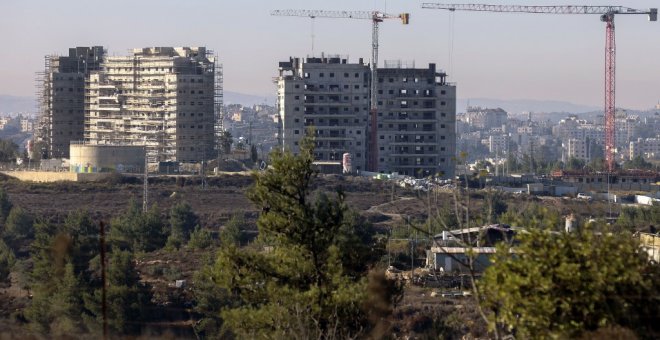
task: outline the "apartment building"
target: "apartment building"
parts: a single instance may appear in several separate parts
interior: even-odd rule
[[[361,59],[356,63],[349,63],[348,59],[333,56],[317,58],[290,58],[289,62],[279,62],[278,95],[278,107],[281,124],[280,138],[284,147],[294,152],[299,152],[299,142],[308,127],[314,127],[316,137],[315,159],[319,165],[335,165],[339,168],[344,153],[350,153],[352,157],[352,168],[361,172],[366,169],[367,157],[367,128],[369,113],[369,66]]]
[[[454,174],[456,150],[456,87],[446,81],[446,74],[436,69],[436,65],[431,63],[427,68],[409,68],[399,63],[386,63],[386,67],[378,69],[378,123],[377,130],[378,172],[387,173],[397,173],[403,175],[418,177],[436,176],[453,178]]]
[[[631,160],[638,156],[640,156],[648,160],[655,160],[660,159],[660,137],[655,138],[639,138],[635,141],[630,141],[629,152],[629,159]]]
[[[207,160],[213,157],[215,129],[215,93],[216,59],[203,47],[151,47],[132,50],[132,55],[105,58],[101,69],[90,73],[85,86],[85,110],[84,141],[89,144],[110,145],[145,145],[150,162],[166,161],[195,162]]]
[[[316,134],[315,158],[318,165],[341,165],[342,153],[351,153],[353,170],[362,171],[367,167],[369,133],[376,133],[377,171],[383,173],[392,173],[420,177],[436,175],[450,177],[454,175],[456,97],[455,86],[446,82],[446,73],[436,71],[434,63],[427,68],[409,68],[396,65],[379,69],[377,82],[378,110],[376,129],[369,127],[370,69],[361,59],[356,63],[349,63],[348,58],[334,57],[322,58],[293,58],[279,64],[278,93],[278,107],[281,124],[280,137],[284,148],[297,152],[299,142],[308,127],[313,126]]]
[[[564,147],[566,150],[565,156],[563,161],[565,162],[572,158],[583,160],[586,162],[589,162],[591,158],[588,140],[582,139],[576,139],[570,138],[572,139],[568,139]]]
[[[101,45],[91,47],[80,47],[70,48],[67,56],[49,55],[45,57],[45,71],[39,74],[38,81],[38,102],[40,109],[40,117],[38,135],[39,140],[45,142],[48,158],[68,158],[70,140],[82,140],[84,135],[85,85],[85,78],[92,72],[100,69],[103,58],[106,52]]]

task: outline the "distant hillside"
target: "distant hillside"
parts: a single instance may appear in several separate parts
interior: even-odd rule
[[[525,111],[552,113],[550,112],[575,113],[592,112],[602,109],[598,107],[576,104],[562,101],[540,100],[529,100],[523,99],[509,100],[505,100],[485,98],[471,98],[467,99],[458,99],[457,104],[457,112],[465,112],[468,102],[470,106],[478,106],[491,108],[495,108],[499,107],[512,114],[520,114]]]
[[[0,113],[5,113],[3,114],[12,113],[24,112],[33,113],[36,111],[36,105],[34,97],[22,96],[0,95]]]

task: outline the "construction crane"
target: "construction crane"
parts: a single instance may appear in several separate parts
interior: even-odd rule
[[[372,21],[372,49],[370,101],[370,122],[371,128],[369,134],[369,155],[367,167],[370,171],[378,172],[378,167],[377,127],[377,72],[379,41],[379,24],[387,19],[400,19],[405,26],[409,23],[409,13],[394,14],[390,14],[377,11],[336,11],[314,10],[273,10],[270,15],[277,16],[290,16],[316,18],[340,18],[370,20]]]
[[[614,16],[628,14],[647,14],[650,21],[657,21],[657,8],[652,8],[648,10],[641,10],[619,6],[540,6],[506,5],[468,4],[455,4],[423,3],[421,8],[430,9],[439,9],[451,11],[507,12],[522,13],[555,14],[597,14],[606,25],[605,64],[605,153],[608,172],[613,172],[615,163],[615,80],[616,58],[615,33]]]

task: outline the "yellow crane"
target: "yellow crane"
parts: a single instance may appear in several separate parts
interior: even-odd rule
[[[372,20],[372,53],[371,72],[370,105],[369,155],[367,168],[371,171],[377,172],[378,168],[377,126],[377,72],[379,41],[379,24],[387,19],[400,19],[405,26],[409,23],[409,13],[394,14],[390,14],[377,11],[337,11],[315,10],[275,10],[271,11],[271,15],[276,16],[288,16],[316,18],[338,18]]]

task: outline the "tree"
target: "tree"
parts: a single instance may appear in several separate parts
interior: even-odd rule
[[[110,243],[114,246],[126,250],[150,252],[162,248],[166,243],[168,235],[168,231],[161,218],[159,209],[156,205],[152,206],[147,212],[143,212],[141,208],[136,201],[132,200],[123,216],[116,218],[112,221],[109,235]]]
[[[11,249],[0,239],[0,283],[4,283],[9,281],[9,275],[15,263],[15,257]]]
[[[227,245],[231,244],[236,246],[240,246],[242,229],[244,228],[245,222],[243,216],[235,213],[221,231],[220,235],[220,239],[223,244]]]
[[[33,219],[31,215],[20,207],[16,206],[11,209],[11,210],[6,220],[4,234],[3,236],[7,243],[17,252],[24,241],[33,237],[34,236],[33,223]]]
[[[653,164],[649,162],[646,161],[642,156],[638,155],[639,156],[635,156],[632,160],[624,162],[623,168],[627,169],[653,169]]]
[[[170,237],[167,242],[171,244],[178,249],[183,244],[187,243],[190,237],[190,234],[199,222],[199,218],[198,217],[187,202],[181,202],[174,205],[171,210],[169,219],[170,227]]]
[[[13,206],[11,202],[5,189],[4,188],[0,188],[0,223],[4,223],[10,212]]]
[[[374,305],[365,303],[370,295],[366,288],[368,282],[363,272],[358,275],[349,274],[352,268],[363,268],[369,264],[352,262],[369,256],[342,256],[351,252],[361,250],[356,238],[348,233],[354,220],[347,218],[343,194],[340,190],[332,197],[322,192],[313,197],[311,186],[316,174],[313,165],[313,139],[306,137],[300,143],[300,153],[296,156],[289,152],[274,151],[271,156],[272,168],[254,174],[255,183],[247,195],[253,203],[263,209],[257,222],[260,242],[268,245],[263,249],[239,249],[234,246],[223,247],[214,266],[213,277],[237,304],[223,310],[221,314],[226,326],[240,337],[311,338],[354,337],[360,334],[364,336],[371,326],[369,316],[376,312]],[[370,246],[374,240],[361,240]],[[378,322],[387,316],[379,315]],[[394,297],[386,295],[387,300]]]
[[[233,143],[233,138],[230,132],[226,130],[221,133],[220,137],[220,142],[219,142],[222,149],[223,154],[227,155],[231,153],[231,147]]]
[[[591,230],[584,229],[576,233],[565,233],[553,234],[547,230],[528,228],[526,233],[519,233],[517,237],[521,244],[514,249],[513,256],[508,245],[500,244],[490,267],[486,271],[480,285],[484,293],[482,305],[491,311],[490,318],[493,324],[515,333],[517,338],[576,338],[584,331],[592,331],[609,326],[621,326],[632,329],[642,336],[657,337],[660,326],[656,323],[660,304],[660,297],[657,293],[660,288],[660,273],[657,265],[650,264],[634,239],[628,234],[595,233]]]
[[[258,158],[258,153],[256,145],[251,145],[250,151],[251,159],[251,160],[253,164],[257,162]]]
[[[200,226],[196,226],[194,231],[190,234],[190,239],[188,242],[188,247],[194,249],[205,249],[209,247],[213,244],[213,241],[211,233],[208,229],[202,228]]]
[[[10,162],[15,160],[18,154],[18,145],[13,142],[9,140],[0,139],[0,162]]]
[[[578,158],[572,157],[570,157],[566,163],[566,169],[571,170],[583,170],[583,169],[586,164],[584,160]]]

